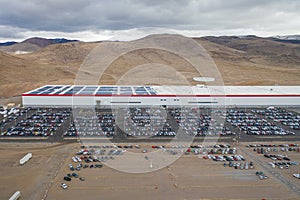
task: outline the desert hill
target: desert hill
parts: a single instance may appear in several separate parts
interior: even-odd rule
[[[299,51],[300,45],[282,43],[280,42],[275,42],[270,39],[258,38],[252,36],[244,38],[234,37],[208,37],[197,39],[195,39],[206,48],[216,63],[222,75],[225,84],[228,85],[300,85],[300,67],[299,58],[300,60]]]
[[[29,53],[34,52],[45,47],[49,45],[55,44],[59,44],[71,42],[75,42],[77,40],[68,40],[63,38],[51,39],[42,38],[34,37],[35,38],[30,38],[23,41],[19,43],[17,42],[2,43],[2,45],[0,45],[0,50],[9,53],[18,54]]]
[[[205,40],[238,50],[242,51],[247,53],[247,57],[250,62],[256,62],[256,59],[259,59],[258,62],[264,60],[266,64],[270,64],[282,67],[300,67],[300,43],[298,44],[289,43],[285,40],[281,40],[272,38],[260,38],[255,36],[235,37],[228,37],[204,37]]]
[[[96,43],[74,42],[69,42],[71,43],[56,44],[50,45],[43,48],[32,53],[28,54],[19,55],[20,58],[23,58],[27,60],[38,62],[38,63],[49,64],[61,65],[70,66],[77,68],[78,68],[85,58],[90,52],[93,49],[99,44],[95,42]]]
[[[254,36],[248,36],[244,37],[211,37],[195,38],[193,39],[203,46],[212,57],[219,70],[226,85],[300,85],[300,44],[287,42],[277,38],[261,38]],[[94,48],[105,43],[96,42],[92,43],[78,42],[72,42],[60,44],[51,44],[27,54],[11,55],[0,51],[0,97],[6,97],[18,95],[24,92],[46,84],[73,84],[78,69],[84,60]],[[161,77],[170,83],[176,83],[178,73],[176,71],[180,72],[191,84],[195,84],[192,79],[193,76],[199,76],[185,60],[165,51],[153,49],[140,49],[121,56],[111,64],[99,81],[100,84],[126,84],[122,79],[126,73],[126,80],[132,80],[128,84],[138,84],[146,80],[137,77],[144,77],[145,74],[152,78],[154,82],[147,80],[147,84],[154,84],[156,76]],[[132,68],[136,66],[141,66],[148,63],[158,63],[167,65],[176,70],[172,72],[167,72],[158,66],[153,67],[141,68],[132,72],[130,77],[127,72]]]
[[[17,57],[1,52],[0,53],[0,97],[6,97],[19,95],[23,92],[29,89],[47,84],[51,84],[65,83],[70,83],[74,78],[74,74],[68,67],[55,65],[37,63]]]

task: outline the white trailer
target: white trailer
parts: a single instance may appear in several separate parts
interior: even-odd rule
[[[21,194],[21,192],[20,191],[16,191],[9,199],[10,200],[16,200],[20,198]]]
[[[28,160],[32,158],[32,153],[30,153],[26,154],[21,160],[20,158],[20,165],[24,165]]]

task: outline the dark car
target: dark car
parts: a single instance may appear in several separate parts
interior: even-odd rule
[[[100,164],[95,164],[96,169],[97,168],[101,168],[103,166]]]
[[[72,179],[70,177],[66,176],[63,178],[65,181],[71,181]]]

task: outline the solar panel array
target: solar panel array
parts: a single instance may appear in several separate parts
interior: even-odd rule
[[[48,95],[46,94],[53,95],[100,95],[157,95],[157,92],[150,86],[81,86],[61,85],[57,85],[53,86],[47,85],[36,89],[25,94],[40,95]]]

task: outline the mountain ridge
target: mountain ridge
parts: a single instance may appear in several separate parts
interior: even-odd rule
[[[50,45],[56,44],[60,44],[72,42],[78,42],[78,40],[70,40],[63,38],[58,38],[50,39],[38,37],[31,37],[33,38],[29,38],[21,42],[15,42],[13,41],[4,43],[0,43],[0,51],[2,51],[8,53],[17,53],[18,55],[18,52],[29,53],[36,51]]]
[[[192,38],[206,49],[216,65],[223,79],[225,85],[300,85],[300,44],[294,44],[275,41],[269,38],[262,38],[254,36],[224,36],[220,37],[210,37]],[[48,45],[31,53],[18,55],[6,53],[0,51],[0,97],[9,97],[23,94],[22,93],[47,84],[74,84],[77,73],[81,65],[92,50],[103,42],[69,42],[65,43]],[[133,67],[151,63],[160,63],[171,67],[186,77],[190,84],[195,84],[192,80],[192,76],[199,76],[199,74],[195,74],[188,62],[181,58],[165,51],[153,49],[141,49],[124,55],[120,55],[105,72],[98,84],[119,84],[120,77]],[[158,78],[160,76],[150,68],[145,71],[151,75],[156,74]],[[159,73],[165,73],[172,79],[173,74],[166,71],[162,71]],[[135,71],[140,73],[143,71]]]

